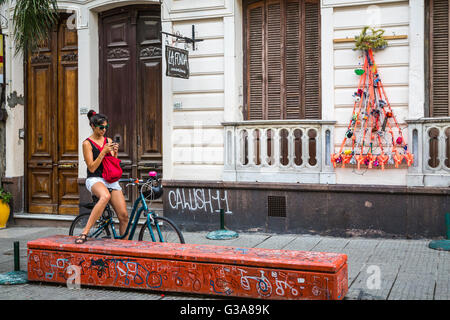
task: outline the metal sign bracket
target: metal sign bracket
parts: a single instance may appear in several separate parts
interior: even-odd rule
[[[192,38],[185,37],[181,35],[169,33],[167,32],[161,31],[161,33],[166,35],[169,36],[176,37],[178,41],[178,39],[184,40],[187,43],[191,43],[193,51],[195,51],[196,50],[195,43],[203,41],[205,39],[196,39],[195,36],[195,25],[192,25]]]

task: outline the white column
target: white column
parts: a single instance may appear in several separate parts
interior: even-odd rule
[[[334,57],[333,36],[334,32],[333,27],[333,8],[322,8],[321,11],[321,78],[322,120],[335,120],[334,111]]]
[[[237,116],[238,89],[236,82],[236,64],[235,41],[236,34],[235,33],[235,16],[227,16],[223,18],[224,32],[224,121],[227,122],[239,121],[240,120]]]
[[[98,27],[98,13],[86,11],[87,16],[87,23],[78,26],[78,94],[79,107],[78,122],[79,144],[79,163],[78,174],[80,178],[86,178],[86,165],[83,160],[82,143],[90,134],[91,130],[87,116],[87,112],[91,109],[99,112],[99,50]]]
[[[425,84],[424,63],[424,0],[409,0],[409,7],[410,16],[409,23],[409,55],[409,106],[408,115],[409,119],[415,119],[424,117]]]
[[[321,78],[322,84],[321,88],[322,104],[322,120],[326,120],[335,121],[335,112],[334,108],[335,104],[334,99],[334,46],[333,42],[334,32],[334,26],[333,7],[321,7]],[[336,175],[332,166],[327,166],[323,155],[326,155],[326,129],[330,130],[330,153],[334,153],[334,141],[333,126],[328,126],[321,125],[321,132],[318,132],[317,143],[322,144],[317,148],[321,149],[321,156],[316,159],[320,162],[321,171],[320,174],[320,183],[325,184],[336,184]],[[303,161],[308,161],[308,159],[304,159]]]
[[[15,50],[14,35],[13,31],[14,27],[12,16],[13,10],[9,10],[8,30],[3,30],[8,36],[4,37],[5,43],[5,49],[4,53],[5,57],[6,77],[6,109],[8,113],[8,117],[5,125],[6,153],[6,160],[5,177],[16,177],[24,175],[24,157],[25,145],[24,140],[19,139],[19,130],[24,128],[25,110],[24,105],[18,104],[12,108],[9,107],[7,101],[9,96],[16,90],[18,97],[24,97],[24,74],[27,70],[24,70],[23,57],[22,52],[15,56]]]
[[[424,117],[425,85],[424,58],[424,19],[425,14],[424,9],[424,0],[410,0],[409,5],[410,18],[409,21],[409,78],[409,94],[408,119],[418,119]],[[423,142],[427,138],[422,136],[427,133],[423,131],[423,125],[419,123],[413,124],[408,124],[408,134],[409,138],[408,143],[411,152],[415,152],[415,160],[416,166],[412,166],[408,168],[408,173],[406,178],[407,186],[424,186],[423,161],[427,161],[423,156],[423,152],[429,151],[424,146]],[[413,142],[413,132],[416,129],[418,133],[418,139]],[[418,144],[414,146],[415,141]]]
[[[171,77],[167,77],[165,68],[166,64],[165,53],[165,40],[163,36],[162,57],[162,111],[163,135],[162,133],[163,156],[163,177],[165,180],[176,179],[173,175],[173,99],[172,87],[173,85]],[[172,33],[172,21],[162,21],[162,31]],[[165,13],[168,13],[164,10]]]

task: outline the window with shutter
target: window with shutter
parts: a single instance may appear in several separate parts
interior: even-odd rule
[[[449,17],[449,12],[450,8],[448,0],[428,0],[426,4],[427,5],[426,12],[426,23],[428,34],[426,49],[428,82],[427,86],[428,104],[427,116],[434,117],[445,117],[450,116],[449,95]]]
[[[245,55],[244,78],[246,88],[245,93],[245,119],[251,120],[292,119],[320,119],[321,115],[320,98],[320,2],[316,0],[245,0],[244,5],[244,41]]]

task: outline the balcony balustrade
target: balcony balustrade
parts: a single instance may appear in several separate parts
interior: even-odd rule
[[[225,132],[224,172],[223,177],[224,181],[268,182],[335,184],[336,180],[334,170],[330,162],[330,154],[333,150],[333,143],[334,121],[314,120],[279,120],[271,121],[259,120],[255,121],[229,122],[223,123]],[[407,120],[410,150],[414,155],[414,164],[408,168],[407,186],[450,187],[450,117],[443,118],[424,118],[412,120]]]
[[[334,121],[312,120],[282,120],[270,121],[260,120],[258,121],[248,121],[223,123],[225,130],[224,181],[288,182],[293,183],[335,183],[334,173],[330,160],[330,153],[332,148]]]
[[[415,160],[413,165],[408,170],[408,186],[425,186],[446,187],[450,187],[450,117],[444,117],[442,118],[423,118],[415,120],[407,120],[412,150]]]

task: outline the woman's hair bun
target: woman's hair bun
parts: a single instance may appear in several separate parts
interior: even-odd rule
[[[93,117],[92,116],[96,115],[96,112],[95,111],[91,109],[91,111],[90,109],[87,115],[87,116],[89,120]]]
[[[108,119],[107,116],[103,114],[97,112],[93,110],[90,110],[87,115],[90,125],[98,125],[106,121],[107,123]]]

